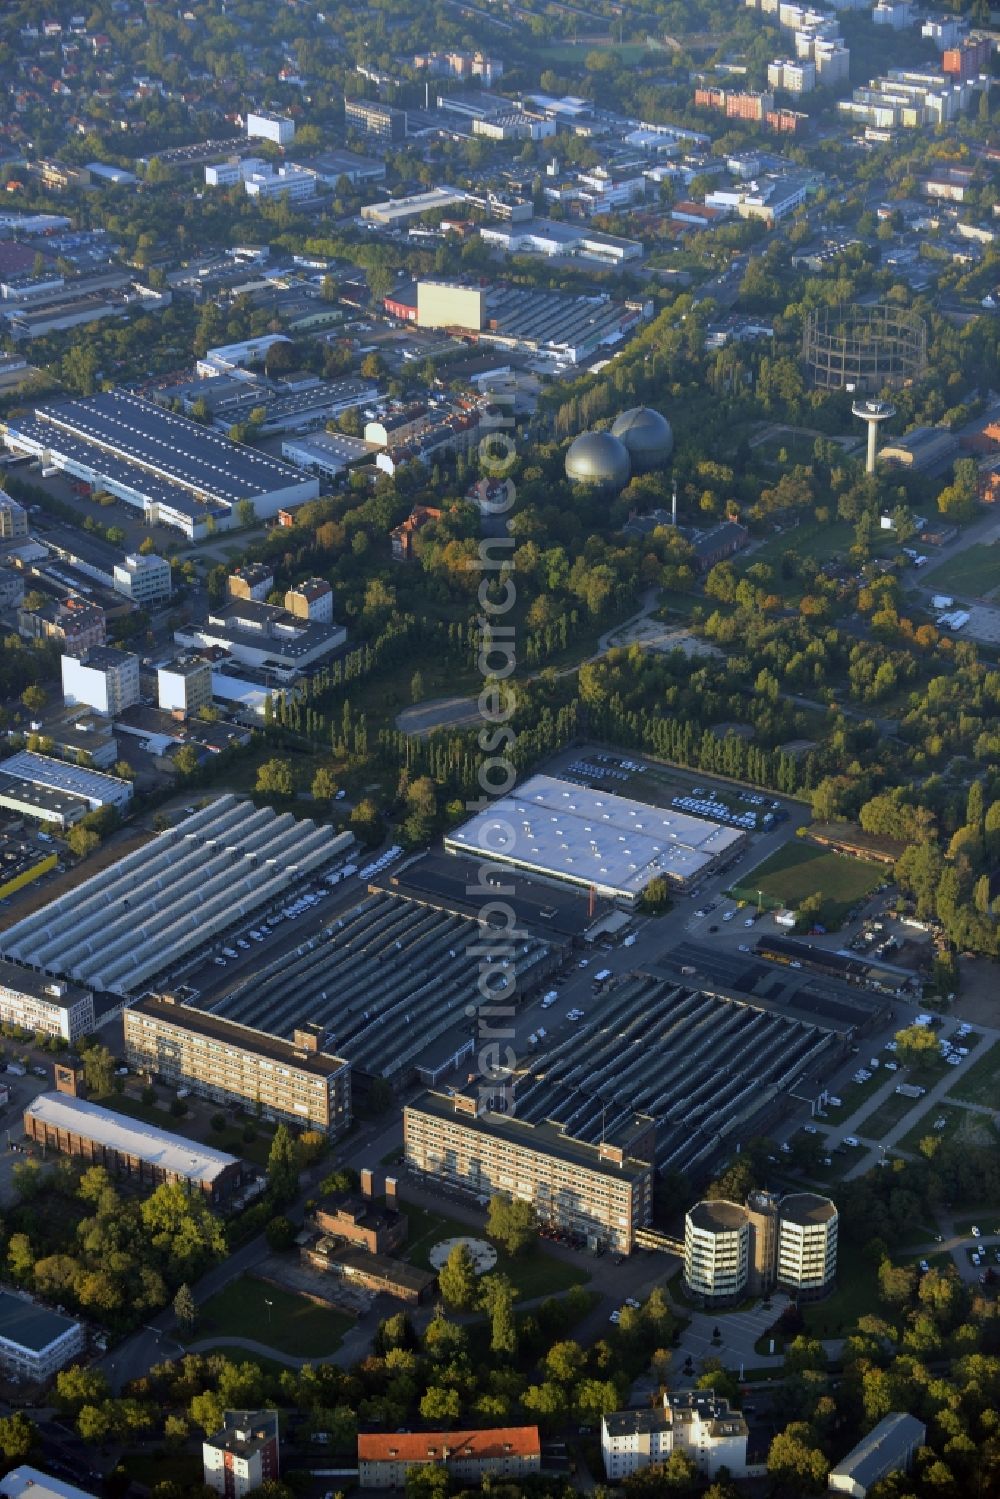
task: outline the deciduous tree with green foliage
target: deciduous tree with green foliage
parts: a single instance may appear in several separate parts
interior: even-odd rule
[[[523,1254],[536,1243],[538,1227],[535,1209],[531,1203],[498,1194],[490,1199],[487,1217],[487,1234],[496,1241],[512,1256]]]

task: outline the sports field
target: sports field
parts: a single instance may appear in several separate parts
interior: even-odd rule
[[[861,899],[877,887],[884,877],[884,871],[876,864],[821,849],[803,840],[793,839],[748,874],[731,892],[738,898],[756,903],[760,892],[761,904],[774,908],[787,907],[794,910],[803,899],[817,892],[823,896],[819,922],[830,929],[839,926],[847,912]]]

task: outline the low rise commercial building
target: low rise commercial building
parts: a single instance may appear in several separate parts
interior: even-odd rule
[[[28,967],[0,958],[0,1021],[7,1025],[73,1042],[93,1030],[95,1021],[93,994],[84,987],[61,980],[49,979]]]
[[[154,553],[146,554],[135,552],[126,555],[125,562],[114,565],[114,589],[145,609],[169,598],[172,590],[170,562]]]
[[[363,439],[338,433],[318,432],[287,439],[282,443],[282,457],[296,466],[331,480],[338,480],[359,465],[372,461],[377,451],[377,446]]]
[[[419,217],[428,212],[450,208],[465,202],[467,196],[464,190],[439,187],[417,194],[363,206],[361,210],[361,217],[364,222],[386,227],[397,227]]]
[[[295,616],[286,609],[254,600],[235,599],[209,613],[203,621],[182,626],[174,631],[174,639],[179,645],[193,649],[216,646],[227,652],[230,657],[241,664],[288,674],[287,680],[294,680],[294,675],[331,656],[346,644],[347,629],[330,621],[323,623]]]
[[[222,1429],[204,1439],[202,1450],[204,1483],[209,1487],[231,1499],[242,1499],[245,1495],[258,1491],[266,1482],[276,1482],[280,1476],[279,1418],[275,1410],[249,1411],[225,1411]]]
[[[64,1480],[53,1477],[30,1465],[22,1465],[8,1472],[0,1482],[0,1494],[6,1499],[97,1499],[94,1494]]]
[[[62,1093],[51,1092],[38,1095],[23,1112],[25,1136],[42,1146],[107,1168],[112,1175],[122,1175],[154,1187],[166,1182],[180,1182],[190,1190],[199,1190],[214,1204],[233,1196],[244,1181],[244,1165],[238,1158],[151,1125],[145,1124],[83,1099]]]
[[[175,1001],[168,996],[147,996],[124,1012],[124,1042],[129,1067],[174,1086],[183,1085],[210,1101],[260,1108],[265,1117],[319,1131],[331,1139],[342,1135],[352,1122],[350,1063],[322,1049],[322,1028],[304,1023],[288,1041]]]
[[[7,782],[12,780],[58,793],[66,793],[83,799],[91,812],[109,804],[123,812],[132,800],[133,788],[130,781],[29,751],[22,751],[0,762],[0,773]]]
[[[682,1452],[693,1461],[701,1477],[711,1481],[724,1468],[732,1478],[745,1478],[750,1470],[747,1461],[748,1426],[740,1411],[730,1409],[729,1401],[713,1391],[665,1391],[661,1404],[648,1409],[623,1410],[603,1416],[601,1426],[601,1441],[606,1477],[615,1484],[652,1464],[665,1463],[674,1451]]]
[[[660,808],[608,792],[575,785],[549,776],[537,775],[444,838],[448,853],[487,858],[555,881],[581,887],[626,906],[634,906],[652,880],[663,876],[680,889],[732,858],[746,842],[746,832],[676,810]],[[515,830],[500,846],[495,835],[498,824]]]
[[[926,1442],[926,1429],[923,1423],[909,1413],[890,1412],[828,1473],[829,1491],[851,1495],[855,1499],[866,1499],[872,1489],[891,1474],[906,1472],[911,1466],[918,1450]]]
[[[358,1482],[361,1489],[403,1490],[406,1486],[407,1473],[414,1468],[440,1467],[459,1484],[480,1486],[486,1477],[512,1483],[541,1471],[541,1445],[537,1425],[479,1430],[385,1434],[367,1433],[358,1435]]]
[[[85,1346],[84,1327],[79,1321],[43,1307],[26,1294],[0,1288],[0,1367],[5,1377],[13,1382],[43,1383],[53,1378],[58,1371],[83,1353]]]
[[[90,648],[83,656],[64,655],[61,659],[62,691],[66,706],[86,706],[111,719],[140,700],[140,661],[137,655],[105,646]]]

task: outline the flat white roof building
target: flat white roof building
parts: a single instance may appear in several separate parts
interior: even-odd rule
[[[0,769],[5,776],[54,792],[65,793],[85,799],[89,804],[89,810],[94,811],[111,804],[123,811],[131,800],[133,789],[129,781],[29,751],[22,751],[0,762]]]
[[[57,1479],[30,1465],[22,1465],[8,1473],[0,1482],[0,1494],[7,1499],[94,1499],[93,1494],[63,1480]]]
[[[93,1494],[63,1480],[55,1478],[32,1466],[22,1465],[8,1473],[0,1482],[0,1494],[7,1499],[96,1499]]]
[[[97,1149],[86,1153],[96,1162],[101,1154],[115,1159],[140,1162],[151,1168],[160,1179],[182,1181],[211,1193],[225,1179],[239,1175],[240,1162],[236,1157],[141,1121],[137,1121],[81,1098],[56,1092],[39,1094],[24,1110],[25,1131],[31,1138],[55,1144],[73,1154],[80,1154],[77,1144],[83,1140]]]
[[[553,879],[597,890],[599,895],[633,904],[652,880],[662,875],[681,887],[700,877],[718,861],[727,858],[746,840],[744,832],[674,810],[655,807],[601,790],[594,790],[538,774],[444,839],[448,852],[473,855],[529,870]]]

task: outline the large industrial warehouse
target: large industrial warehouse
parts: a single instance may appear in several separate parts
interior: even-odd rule
[[[127,996],[144,992],[151,979],[179,963],[218,934],[279,899],[294,884],[334,862],[353,842],[353,834],[337,834],[322,826],[224,795],[0,934],[0,952],[45,973],[70,978],[89,987]]]
[[[744,1000],[694,988],[639,972],[606,994],[598,1018],[579,1025],[564,1041],[555,1045],[517,1082],[516,1116],[528,1125],[548,1121],[589,1145],[610,1137],[639,1114],[652,1119],[656,1128],[656,1161],[660,1170],[697,1171],[723,1143],[749,1138],[753,1117],[788,1094],[798,1080],[833,1068],[844,1048],[836,1033]]]
[[[476,920],[396,895],[378,894],[366,898],[306,945],[300,956],[289,955],[258,974],[215,1006],[215,1014],[289,1040],[304,1019],[323,1028],[325,1048],[348,1060],[356,1071],[402,1083],[418,1074],[428,1083],[450,1071],[471,1049],[476,1024],[469,1008],[484,1001],[478,983],[486,938]],[[516,955],[510,966],[499,950],[493,966],[499,977],[491,987],[492,1003],[515,1003],[514,995],[532,992],[563,959],[563,952],[550,943],[526,936],[518,940]]]
[[[89,397],[36,408],[33,416],[9,420],[4,433],[7,446],[111,494],[142,511],[146,521],[177,527],[193,540],[205,535],[211,524],[223,529],[237,522],[236,507],[243,501],[251,501],[258,520],[276,515],[279,509],[315,498],[319,492],[318,481],[266,454],[240,444],[132,394],[112,390]]]
[[[598,789],[594,790],[538,774],[445,838],[445,848],[451,853],[468,855],[524,869],[554,880],[594,889],[600,896],[633,906],[653,879],[663,877],[683,888],[732,856],[746,841],[745,832],[675,810],[656,807]]]

